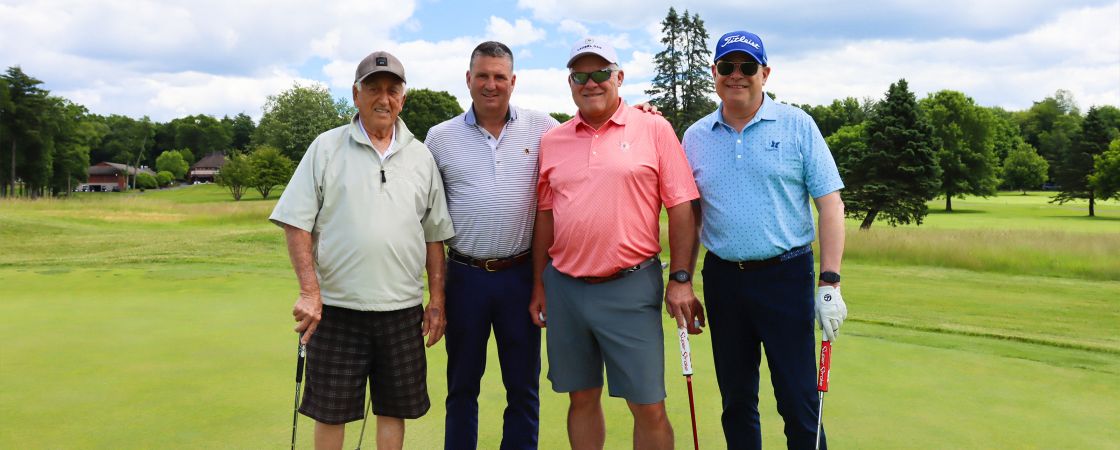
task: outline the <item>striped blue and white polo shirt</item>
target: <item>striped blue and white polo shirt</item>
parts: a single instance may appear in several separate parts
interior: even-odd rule
[[[541,135],[560,123],[547,114],[510,105],[506,123],[500,136],[493,136],[477,123],[473,108],[430,129],[425,142],[432,154],[443,177],[450,214],[457,234],[447,242],[451,247],[464,254],[476,258],[505,258],[530,249],[536,210],[536,185],[538,178],[538,153]]]

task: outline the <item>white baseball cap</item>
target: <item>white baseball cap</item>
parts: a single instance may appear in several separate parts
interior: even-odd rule
[[[580,57],[587,54],[595,54],[614,64],[618,63],[617,53],[611,44],[602,38],[590,37],[585,37],[575,43],[572,48],[568,62],[566,67],[571,67],[574,61]]]

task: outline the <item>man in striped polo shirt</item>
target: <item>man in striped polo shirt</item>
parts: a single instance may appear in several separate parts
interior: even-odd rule
[[[430,129],[426,143],[432,152],[445,183],[450,214],[458,234],[449,241],[446,347],[448,353],[445,449],[475,449],[477,444],[478,410],[477,400],[484,371],[491,326],[495,335],[507,401],[504,417],[502,449],[536,449],[538,440],[540,349],[540,331],[527,317],[533,278],[530,251],[535,216],[538,151],[541,135],[559,124],[554,118],[540,112],[518,108],[508,104],[516,81],[511,50],[502,43],[487,41],[474,48],[466,78],[473,104],[466,112]]]
[[[601,404],[604,365],[609,381],[609,395],[626,399],[634,419],[634,448],[663,449],[673,447],[673,432],[665,411],[664,350],[661,310],[662,297],[680,326],[687,322],[693,333],[699,331],[691,324],[702,317],[701,306],[692,291],[689,265],[695,228],[691,201],[699,195],[680,143],[667,120],[626,107],[618,92],[624,76],[613,48],[601,39],[587,38],[576,44],[570,53],[568,82],[578,116],[542,136],[538,210],[533,248],[536,279],[531,310],[548,319],[549,378],[555,391],[569,393],[568,434],[572,448],[602,448],[605,442],[605,421]],[[662,205],[668,210],[671,282],[667,290],[662,283],[659,218]]]

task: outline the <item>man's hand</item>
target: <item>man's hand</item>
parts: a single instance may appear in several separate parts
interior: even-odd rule
[[[644,102],[633,106],[637,109],[645,113],[653,114],[658,115],[663,115],[656,106],[651,104],[652,103]]]
[[[301,292],[294,305],[292,313],[297,324],[294,329],[298,333],[302,333],[301,344],[306,345],[315,331],[321,319],[322,311],[322,301],[318,292],[312,293],[305,293]]]
[[[446,320],[443,300],[430,300],[425,309],[422,326],[422,334],[428,337],[425,347],[431,347],[437,343],[443,336],[445,332]]]
[[[815,306],[817,319],[821,327],[824,340],[832,342],[836,340],[839,329],[847,315],[847,309],[842,297],[839,287],[828,285],[824,285],[817,288],[817,292]]]
[[[695,295],[691,283],[682,283],[670,281],[666,290],[665,299],[668,314],[672,317],[676,318],[678,327],[687,327],[689,334],[699,334],[704,331],[700,328],[706,325],[706,320],[703,307]]]
[[[445,300],[432,295],[424,312],[422,327],[422,334],[428,337],[425,347],[431,347],[437,343],[443,336],[445,332],[446,322],[446,318],[444,308]]]
[[[533,290],[529,307],[529,313],[534,324],[540,328],[545,328],[547,316],[546,301],[544,290],[542,285],[537,284]]]

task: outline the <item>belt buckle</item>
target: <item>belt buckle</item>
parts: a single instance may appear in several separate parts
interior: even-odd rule
[[[490,263],[496,261],[495,259],[486,259],[483,265],[484,270],[488,272],[495,272],[498,270],[490,268]]]

